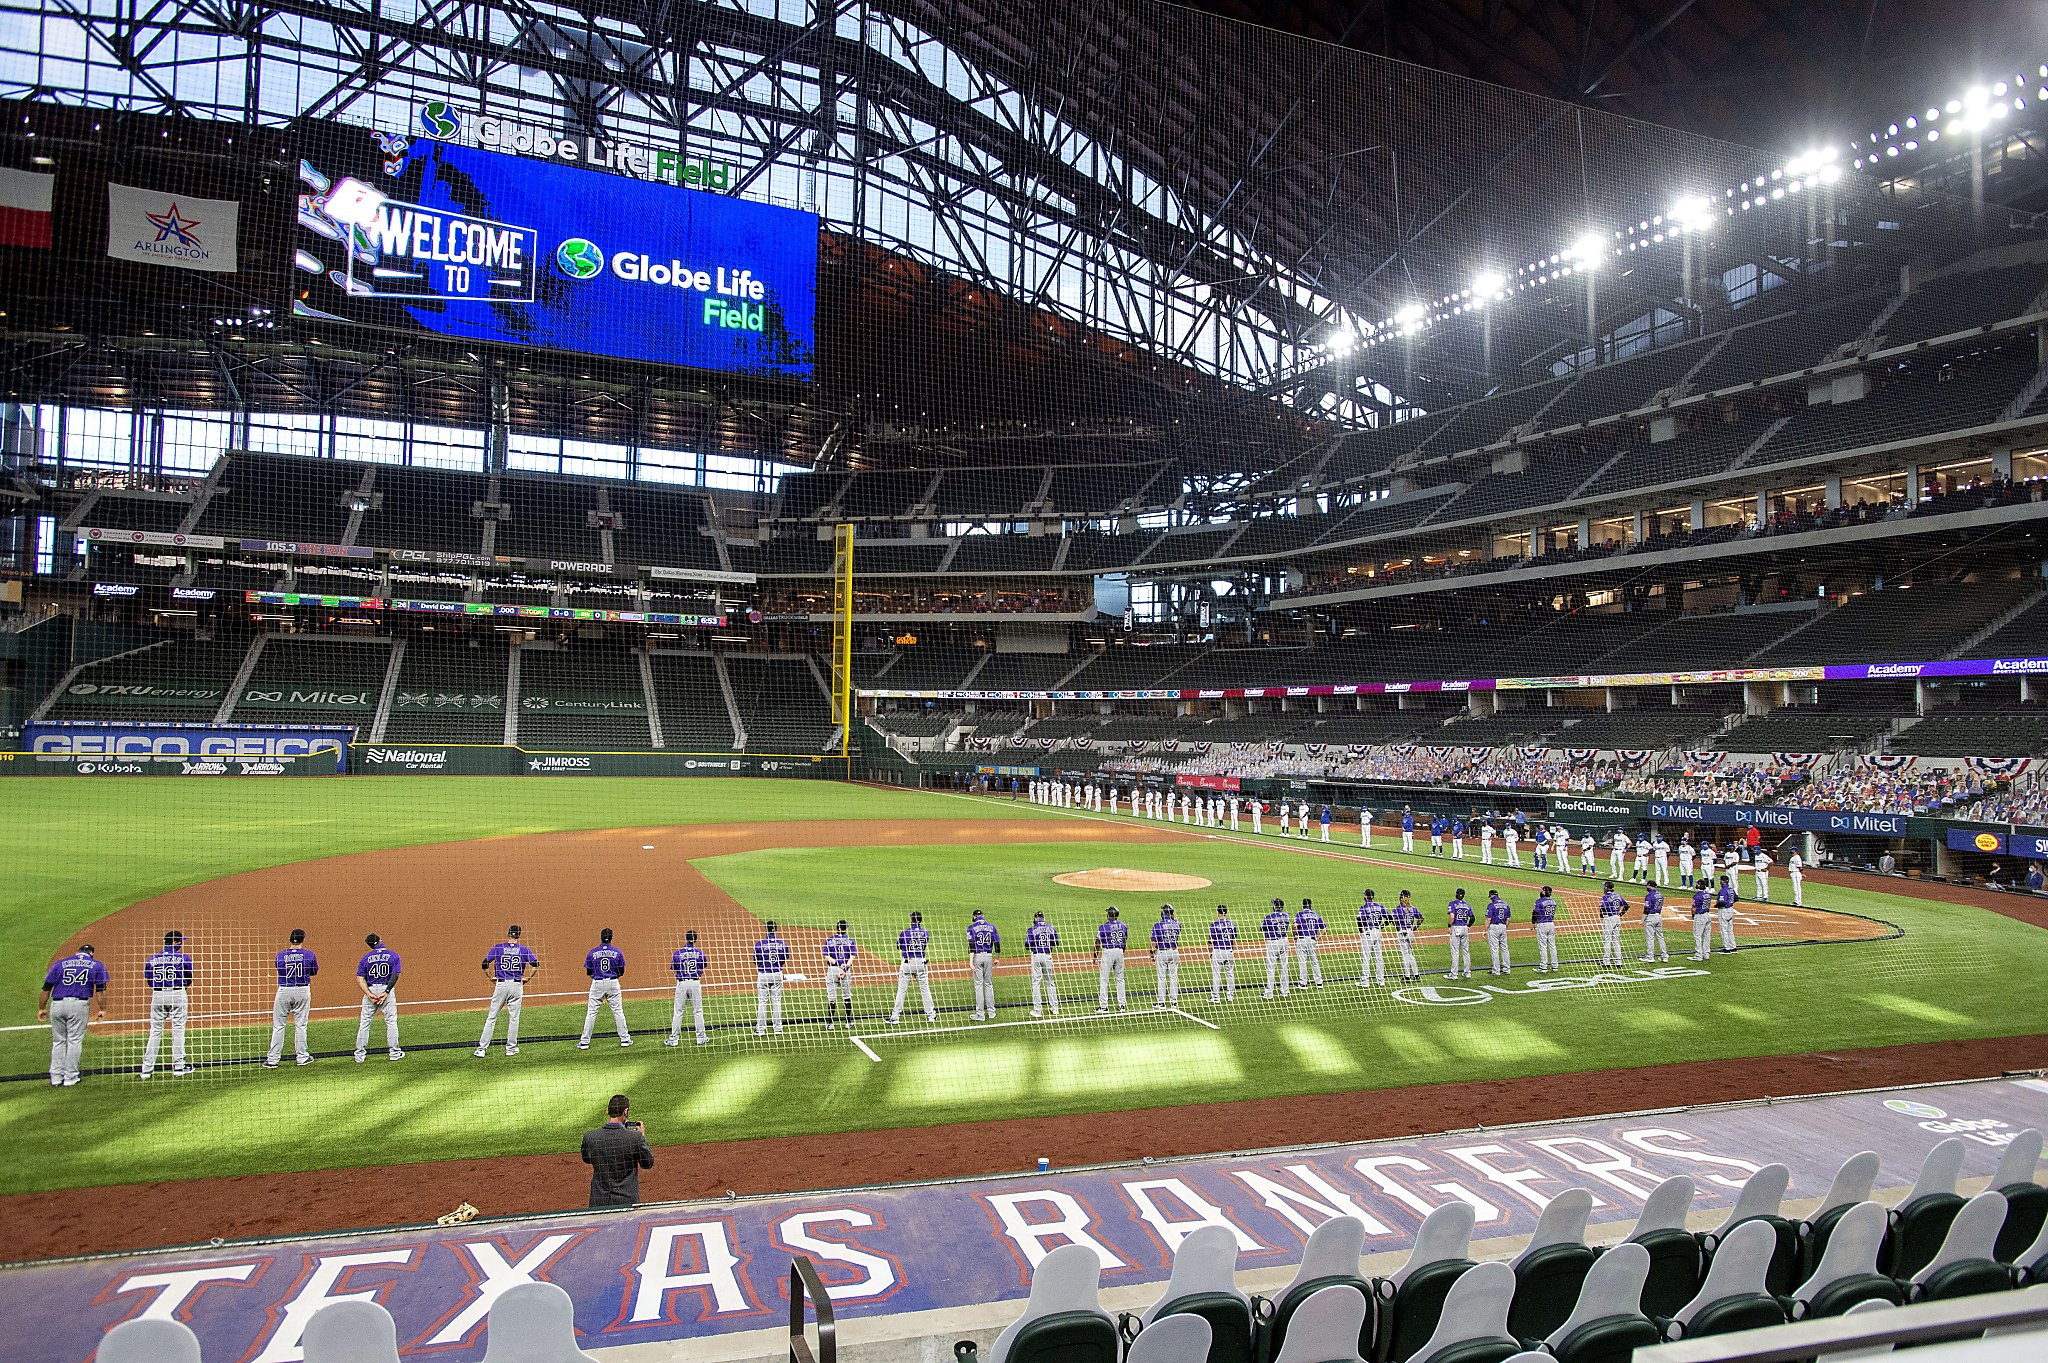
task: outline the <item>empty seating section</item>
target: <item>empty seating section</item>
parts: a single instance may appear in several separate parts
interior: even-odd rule
[[[1939,713],[1927,716],[1886,742],[1890,752],[1932,757],[1956,757],[1989,755],[2012,756],[2048,753],[2048,713],[2007,713],[1972,711],[1957,714]]]
[[[977,534],[962,538],[947,568],[948,573],[1046,571],[1052,568],[1062,540],[1055,536],[1034,536],[1014,534]]]
[[[1718,729],[1726,717],[1718,706],[1696,707],[1671,707],[1648,704],[1610,713],[1594,713],[1573,722],[1560,739],[1568,746],[1619,749],[1656,749],[1697,745]]]
[[[1146,553],[1144,561],[1148,564],[1181,563],[1201,563],[1226,552],[1226,547],[1240,533],[1236,524],[1219,528],[1174,532],[1161,535]]]
[[[1047,494],[1050,509],[1055,513],[1107,515],[1140,503],[1147,488],[1160,478],[1161,465],[1128,466],[1106,460],[1098,465],[1054,466]]]
[[[1229,557],[1233,559],[1251,559],[1299,550],[1323,537],[1334,525],[1333,518],[1319,514],[1265,516],[1248,522],[1239,537],[1230,544]]]
[[[800,519],[815,515],[824,507],[835,504],[841,491],[849,481],[849,474],[835,471],[791,474],[785,477],[779,485],[779,515],[785,518]]]
[[[1530,709],[1502,713],[1490,716],[1457,718],[1442,727],[1434,741],[1450,744],[1474,746],[1497,746],[1520,743],[1529,743],[1555,735],[1564,728],[1570,712],[1561,710]]]
[[[84,668],[65,687],[44,716],[50,719],[208,723],[218,711],[248,647],[246,640],[219,643],[191,640],[177,640],[100,661]]]
[[[737,655],[727,658],[728,673],[750,752],[819,753],[834,733],[828,699],[808,661],[794,657]]]
[[[615,560],[623,563],[717,569],[720,563],[715,542],[702,532],[706,523],[705,502],[695,494],[662,492],[614,487],[608,492],[609,504],[618,521],[612,537]]]
[[[1040,720],[1031,726],[1029,732],[1032,738],[1067,739],[1093,734],[1103,721],[1103,716],[1092,714],[1062,714]]]
[[[1935,277],[1918,285],[1884,323],[1882,345],[1887,348],[1959,332],[2026,314],[2033,299],[2048,285],[2048,264],[2027,264],[1974,270]]]
[[[169,498],[102,494],[86,507],[79,523],[83,526],[168,533],[175,532],[193,506],[191,498]]]
[[[1119,568],[1136,561],[1159,535],[1157,531],[1142,531],[1130,534],[1110,534],[1093,531],[1084,531],[1071,536],[1063,566],[1064,571],[1084,571]]]
[[[1712,341],[1696,340],[1602,365],[1585,372],[1540,418],[1538,424],[1549,430],[1643,407],[1660,391],[1678,382],[1703,357]]]
[[[507,556],[563,559],[581,562],[603,561],[603,547],[599,531],[589,524],[590,512],[596,509],[596,485],[574,482],[506,477],[500,480],[500,500],[511,507],[510,519],[501,521],[496,532],[496,552]]]
[[[908,515],[912,506],[919,503],[936,476],[934,471],[913,469],[872,472],[855,475],[838,500],[842,514],[849,518],[872,517],[896,517]]]
[[[734,570],[773,575],[820,575],[829,571],[832,559],[832,547],[829,542],[817,540],[807,526],[790,535],[781,536],[760,545],[739,541],[728,541],[728,552]]]
[[[1063,677],[1089,660],[1085,655],[1065,653],[997,653],[989,658],[975,678],[974,689],[980,691],[1026,691],[1052,689],[1058,685]],[[893,688],[893,679],[884,682]]]
[[[2043,595],[1985,637],[1963,651],[1964,656],[1982,658],[2010,658],[2048,656],[2048,595]]]
[[[1755,654],[1757,663],[1854,663],[1890,660],[1929,660],[1942,658],[1957,645],[2015,604],[2027,587],[2017,582],[1926,584],[1865,593],[1828,612],[1808,628]]]
[[[1578,493],[1588,499],[1628,489],[1709,477],[1725,472],[1769,428],[1771,417],[1752,414],[1729,420],[1723,413],[1695,408],[1683,417],[1690,427],[1671,440],[1652,444],[1646,439],[1623,452]]]
[[[936,572],[952,546],[943,540],[914,543],[868,544],[856,543],[854,553],[854,568],[857,576],[868,577]],[[821,546],[829,556],[830,546]]]
[[[1724,751],[1746,753],[1805,752],[1829,751],[1868,742],[1888,730],[1892,721],[1889,715],[1848,713],[1808,707],[1789,707],[1743,720],[1719,740],[1717,746]]]
[[[1601,458],[1570,454],[1558,449],[1532,461],[1532,466],[1520,472],[1487,474],[1474,484],[1433,519],[1439,524],[1450,524],[1499,513],[1514,508],[1541,506],[1567,497],[1600,466]]]
[[[943,517],[964,517],[987,516],[1014,518],[1035,501],[1045,480],[1045,470],[1041,465],[1016,468],[996,468],[948,471],[942,477],[933,502],[935,513]]]
[[[1097,738],[1104,741],[1153,740],[1174,736],[1189,737],[1194,726],[1174,716],[1125,713],[1113,715],[1107,719],[1094,731]]]
[[[424,469],[378,467],[373,490],[382,498],[380,506],[364,514],[356,542],[379,547],[470,553],[481,553],[483,522],[471,514],[473,505],[484,498],[488,485],[479,477]]]
[[[1496,443],[1513,430],[1535,420],[1539,427],[1551,425],[1550,414],[1542,411],[1566,390],[1568,381],[1559,379],[1524,385],[1471,402],[1459,408],[1441,433],[1429,440],[1425,454],[1433,456],[1480,448]]]
[[[1751,467],[1993,423],[2035,370],[2034,347],[2030,341],[1998,351],[1964,356],[1944,365],[1922,364],[1873,379],[1872,391],[1860,401],[1804,407],[1745,464]]]
[[[522,648],[519,661],[518,744],[525,749],[646,750],[652,747],[645,690],[634,652],[622,647],[578,639],[565,649]]]
[[[716,671],[716,662],[708,653],[652,653],[649,663],[664,749],[687,752],[725,752],[735,750],[737,741]]]
[[[1028,721],[1028,716],[1019,711],[979,709],[963,715],[962,723],[981,737],[1006,736],[1023,728]]]
[[[1661,616],[1641,612],[1628,614],[1579,613],[1535,621],[1506,635],[1488,656],[1473,661],[1491,663],[1499,674],[1520,676],[1581,673],[1594,670],[1609,654],[1627,647],[1663,622]]]
[[[1750,659],[1773,641],[1811,620],[1811,611],[1770,611],[1683,615],[1674,617],[1620,647],[1601,661],[1604,671],[1665,670],[1685,671],[1737,665]]]
[[[508,648],[496,638],[486,637],[470,641],[419,636],[407,640],[396,689],[382,738],[389,743],[499,744],[504,741]]]
[[[1340,437],[1320,475],[1322,481],[1332,482],[1384,472],[1415,452],[1422,444],[1447,426],[1456,415],[1455,411],[1419,417]]]
[[[1879,293],[1789,313],[1736,329],[1717,352],[1693,376],[1690,386],[1695,393],[1711,392],[1762,379],[1803,372],[1827,359],[1844,343],[1857,337],[1889,299]]]
[[[1166,679],[1179,667],[1201,656],[1206,649],[1189,644],[1145,647],[1113,647],[1099,654],[1081,672],[1065,683],[1064,689],[1091,690],[1135,690],[1156,689],[1169,684]]]
[[[960,716],[955,712],[941,710],[919,711],[906,711],[879,712],[873,719],[874,724],[890,733],[903,737],[937,737],[958,721]]]
[[[342,542],[351,514],[341,501],[345,494],[360,485],[365,468],[361,464],[288,456],[258,455],[237,452],[230,454],[196,527],[202,534],[291,539],[333,544]]]
[[[1174,684],[1181,687],[1208,688],[1263,686],[1292,671],[1301,654],[1299,649],[1247,648],[1219,648],[1211,650],[1175,673]]]
[[[330,636],[305,638],[276,634],[264,640],[254,666],[228,717],[232,722],[278,724],[340,724],[354,727],[359,737],[368,738],[389,666],[392,644],[387,640],[359,640]]]
[[[1308,741],[1349,744],[1393,742],[1420,738],[1441,732],[1444,724],[1456,712],[1418,709],[1417,710],[1333,715],[1323,717],[1302,735]]]
[[[941,645],[919,645],[905,649],[903,655],[888,672],[887,689],[912,690],[945,690],[961,688],[968,673],[982,657],[987,656],[985,650]]]
[[[1434,489],[1410,498],[1369,503],[1355,508],[1341,518],[1326,518],[1333,522],[1323,537],[1324,543],[1333,543],[1394,533],[1415,527],[1430,519],[1445,507],[1447,500],[1456,494],[1457,488]]]

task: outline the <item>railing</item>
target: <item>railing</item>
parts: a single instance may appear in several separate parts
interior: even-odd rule
[[[830,1298],[811,1260],[803,1255],[792,1259],[789,1282],[790,1322],[789,1363],[837,1363],[836,1330]],[[806,1333],[805,1322],[807,1301],[815,1307],[818,1343],[814,1352]]]
[[[2016,1291],[1910,1305],[1894,1309],[1811,1320],[1750,1331],[1684,1340],[1638,1349],[1635,1363],[1792,1363],[1796,1360],[1826,1360],[1834,1354],[1895,1344],[1904,1345],[1973,1338],[1987,1329],[2048,1330],[2048,1294]],[[2044,1335],[2031,1333],[2018,1337],[1984,1339],[1983,1363],[2039,1359]]]

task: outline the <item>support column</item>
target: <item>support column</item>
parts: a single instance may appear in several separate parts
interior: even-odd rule
[[[1842,478],[1838,475],[1831,475],[1826,479],[1825,494],[1825,506],[1831,510],[1840,509],[1844,504],[1844,499]]]
[[[1706,528],[1706,505],[1704,497],[1696,497],[1691,500],[1689,507],[1689,528],[1696,532]]]

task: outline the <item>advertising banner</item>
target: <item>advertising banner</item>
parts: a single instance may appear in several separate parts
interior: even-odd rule
[[[32,754],[127,758],[206,759],[234,758],[265,759],[323,753],[345,753],[353,736],[351,730],[295,727],[255,728],[157,725],[111,725],[36,723],[25,727],[22,747]]]
[[[307,607],[364,611],[389,611],[455,616],[650,624],[712,628],[724,627],[727,618],[720,614],[688,614],[610,610],[595,608],[561,608],[532,605],[504,605],[450,601],[342,596],[246,590],[242,595],[246,604],[285,607]]]
[[[1174,779],[1176,786],[1189,789],[1235,792],[1240,789],[1240,778],[1232,776],[1189,774],[1176,774]]]
[[[110,182],[106,186],[108,201],[108,228],[106,254],[111,258],[206,272],[233,273],[237,271],[240,202],[133,187]]]
[[[141,702],[155,708],[200,710],[210,713],[217,710],[226,694],[226,683],[217,681],[182,681],[174,680],[128,683],[81,681],[74,682],[63,690],[62,704],[87,706],[127,706]]]
[[[2007,854],[2029,860],[2048,859],[2048,836],[2030,833],[1973,827],[1947,829],[1945,841],[1948,849],[1991,854]]]
[[[340,774],[342,758],[341,749],[329,749],[314,753],[283,753],[268,755],[225,754],[214,756],[183,756],[172,754],[136,754],[97,756],[47,752],[0,752],[0,776],[316,776]]]
[[[374,713],[382,683],[355,688],[329,688],[317,686],[251,686],[245,688],[236,700],[236,710],[300,710]]]
[[[734,374],[808,381],[813,373],[819,224],[814,214],[439,141],[331,128],[302,134],[294,315],[354,322],[473,340],[610,356]]]
[[[1578,796],[1562,796],[1549,799],[1548,808],[1553,816],[1581,818],[1590,817],[1631,819],[1643,816],[1645,805],[1641,802]]]
[[[507,746],[413,743],[409,744],[356,744],[350,749],[352,770],[365,775],[428,774],[639,777],[650,776],[741,776],[789,778],[837,776],[844,766],[826,755],[730,753],[536,751]]]
[[[530,693],[522,694],[518,702],[523,713],[567,714],[582,714],[645,713],[646,703],[643,694],[620,692],[598,694]]]
[[[1842,810],[1777,807],[1755,807],[1693,802],[1650,802],[1647,817],[1656,821],[1749,826],[1786,831],[1848,833],[1879,836],[1907,836],[1913,820],[1904,814],[1866,813]]]

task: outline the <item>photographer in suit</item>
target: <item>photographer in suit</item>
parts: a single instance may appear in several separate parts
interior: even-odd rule
[[[640,1202],[638,1170],[652,1168],[655,1162],[641,1122],[629,1119],[629,1102],[624,1094],[616,1094],[607,1102],[608,1119],[602,1127],[583,1134],[580,1158],[592,1168],[589,1204],[590,1208],[631,1207]]]

